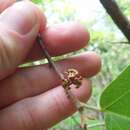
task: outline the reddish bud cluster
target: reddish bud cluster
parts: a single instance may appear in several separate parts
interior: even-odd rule
[[[63,79],[63,87],[66,89],[71,89],[70,85],[74,84],[75,86],[76,84],[76,88],[79,88],[82,83],[82,79],[83,79],[81,75],[79,75],[79,72],[75,69],[68,69],[65,73],[67,77],[68,78]]]

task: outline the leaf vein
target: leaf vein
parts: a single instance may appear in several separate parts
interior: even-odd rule
[[[104,106],[103,111],[109,108],[116,103],[120,101],[123,97],[129,93],[130,93],[130,91],[128,91],[126,92],[115,100],[109,104],[105,107]]]

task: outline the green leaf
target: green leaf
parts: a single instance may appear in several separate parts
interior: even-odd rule
[[[105,120],[107,125],[106,126],[107,130],[130,130],[130,118],[124,117],[126,116],[121,116],[121,115],[110,112],[107,112],[105,116]]]
[[[128,66],[115,80],[110,83],[110,84],[103,92],[100,99],[100,105],[103,112],[105,112],[105,118],[107,130],[130,130],[130,66]]]
[[[129,66],[117,77],[118,78],[113,81],[112,82],[104,91],[101,96],[100,101],[100,105],[103,111],[107,111],[105,110],[112,112],[128,117],[130,117],[130,66]]]

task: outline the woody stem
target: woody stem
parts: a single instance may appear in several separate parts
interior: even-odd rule
[[[57,68],[54,62],[51,58],[51,57],[48,52],[44,44],[44,42],[40,35],[40,33],[37,37],[37,40],[42,51],[44,55],[47,59],[49,63],[50,67],[54,68],[53,69],[57,74],[62,81],[64,78],[63,74],[61,73],[60,72]]]
[[[51,58],[51,57],[48,52],[44,44],[43,40],[40,35],[40,33],[37,37],[37,40],[42,51],[44,55],[47,59],[50,65],[50,66],[56,73],[62,81],[63,82],[65,78],[64,77],[64,76],[57,68],[54,62]],[[68,88],[64,88],[65,92],[69,98],[72,102],[75,107],[79,112],[82,117],[83,117],[82,111],[83,112],[82,106],[80,102],[77,98],[71,91],[71,90],[66,89]],[[86,126],[85,123],[84,126]]]

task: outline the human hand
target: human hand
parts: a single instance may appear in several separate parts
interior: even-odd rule
[[[89,35],[83,27],[77,23],[64,24],[46,27],[46,20],[43,14],[39,10],[36,6],[29,2],[20,2],[10,5],[16,1],[12,0],[0,0],[0,11],[2,12],[0,16],[0,130],[41,130],[46,129],[52,126],[63,119],[69,116],[75,112],[75,108],[68,99],[65,94],[63,89],[60,85],[60,81],[52,69],[49,68],[48,65],[43,65],[35,67],[25,68],[18,68],[18,64],[19,65],[28,61],[34,61],[42,58],[42,53],[38,45],[35,41],[37,34],[38,36],[39,29],[49,52],[52,56],[56,56],[77,50],[85,46],[89,39]],[[100,59],[95,53],[91,52],[87,52],[87,53],[64,60],[57,63],[57,66],[60,71],[63,72],[69,68],[74,68],[78,70],[82,76],[90,77],[96,74],[100,69]],[[81,87],[77,90],[72,90],[75,95],[82,101],[87,101],[90,96],[91,92],[91,87],[90,81],[84,79]],[[8,8],[5,10],[3,9]]]

